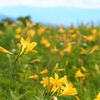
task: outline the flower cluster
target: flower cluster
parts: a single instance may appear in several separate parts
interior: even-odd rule
[[[44,87],[47,87],[49,93],[50,92],[56,94],[56,96],[74,96],[79,100],[80,99],[76,96],[75,96],[77,93],[77,92],[76,88],[74,88],[72,83],[68,81],[66,74],[64,77],[60,78],[59,77],[56,72],[55,74],[55,78],[51,77],[44,77],[42,81],[39,83],[43,84]]]

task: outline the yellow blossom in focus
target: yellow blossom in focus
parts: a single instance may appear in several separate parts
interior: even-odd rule
[[[48,73],[48,69],[44,69],[44,70],[39,73],[41,74],[47,74]]]
[[[62,91],[60,95],[58,96],[72,96],[77,94],[77,92],[76,88],[73,88],[73,84],[71,82],[64,84],[67,86],[63,87],[65,86],[60,87],[62,88]]]
[[[44,77],[40,83],[43,84],[44,87],[48,86],[49,80],[49,78],[48,77]]]
[[[58,79],[60,78],[59,77],[55,72],[55,78],[51,77],[50,78],[50,82],[52,85],[52,87],[51,92],[55,92],[60,85],[61,87],[62,81],[63,83],[63,78]]]
[[[0,46],[0,52],[6,53],[9,54],[14,54],[12,53]]]
[[[76,72],[75,77],[78,78],[86,76],[81,72],[81,70],[80,69]]]
[[[94,100],[100,100],[100,91],[97,96]]]
[[[20,41],[21,42],[16,45],[21,46],[21,50],[20,55],[22,55],[24,53],[25,54],[29,52],[38,52],[32,49],[38,44],[35,42],[30,43],[30,38],[28,38],[25,40],[24,41],[23,36]]]

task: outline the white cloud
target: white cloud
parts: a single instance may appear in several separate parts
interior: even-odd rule
[[[41,7],[56,7],[60,6],[61,7],[69,7],[84,8],[100,8],[100,0],[0,0],[0,7],[3,8],[1,7],[15,6],[20,5],[27,6],[38,7],[36,6]]]

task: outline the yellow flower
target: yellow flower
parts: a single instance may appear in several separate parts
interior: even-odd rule
[[[22,36],[18,34],[14,37],[17,39],[20,39],[21,37]]]
[[[48,40],[43,37],[41,40],[41,44],[48,48],[51,46],[51,45]]]
[[[73,84],[71,82],[64,84],[67,86],[63,87],[65,86],[62,86],[62,90],[63,90],[61,94],[58,96],[72,96],[77,94],[77,92],[76,88],[73,88]]]
[[[72,43],[69,42],[67,45],[67,47],[62,51],[69,53],[73,52],[72,51]]]
[[[44,33],[45,32],[45,28],[44,27],[40,27],[38,30],[38,34],[40,35]]]
[[[88,53],[91,54],[96,51],[99,50],[99,46],[97,45],[93,47],[93,49]]]
[[[96,29],[92,29],[91,33],[94,35],[96,35],[97,31]]]
[[[28,30],[27,34],[29,37],[33,37],[35,34],[35,30],[29,29],[31,30]]]
[[[1,29],[0,31],[0,35],[2,35],[4,33]]]
[[[20,28],[17,28],[16,31],[18,33],[22,33],[24,31]]]
[[[51,52],[54,53],[58,52],[58,49],[56,47],[55,45],[55,47],[50,49]]]
[[[22,55],[24,53],[25,54],[29,52],[36,52],[36,51],[32,49],[38,44],[35,42],[30,43],[30,38],[25,39],[27,40],[22,39],[24,38],[22,37],[20,42],[22,42],[17,44],[17,45],[22,47],[21,50],[20,55]]]
[[[49,78],[48,77],[44,77],[42,81],[39,83],[43,84],[44,87],[48,86],[49,80]]]
[[[32,75],[28,77],[28,78],[37,80],[39,77],[36,73],[35,75]]]
[[[75,76],[77,78],[86,76],[81,72],[80,68],[76,73]]]
[[[94,100],[100,100],[100,91],[97,96]]]
[[[95,40],[95,36],[94,35],[90,35],[86,37],[86,40],[90,41],[94,41]]]
[[[48,73],[48,69],[44,69],[44,70],[39,73],[41,74],[47,74]]]
[[[0,52],[6,53],[9,54],[14,54],[12,53],[0,46]]]
[[[64,51],[60,51],[60,54],[63,58],[64,54],[65,56]]]
[[[59,77],[55,72],[55,79],[52,77],[50,77],[50,83],[53,85],[51,91],[52,92],[56,91],[58,87],[62,85],[63,81],[63,78],[58,79],[60,78]]]

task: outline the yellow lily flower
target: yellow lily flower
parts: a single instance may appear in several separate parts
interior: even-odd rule
[[[73,84],[70,82],[65,84],[66,86],[65,87],[63,86],[61,87],[63,91],[62,92],[59,96],[69,96],[72,95],[70,96],[75,95],[77,94],[77,92],[76,88],[73,88]]]
[[[0,52],[6,53],[9,54],[14,54],[12,53],[0,46]]]
[[[82,70],[78,70],[75,75],[76,79],[77,78],[86,76],[80,71]]]
[[[49,79],[48,77],[44,77],[42,81],[39,83],[43,84],[44,87],[48,86],[48,85],[49,81],[48,83]]]
[[[52,77],[50,77],[50,83],[53,85],[51,91],[52,92],[56,91],[58,87],[62,85],[63,81],[63,78],[58,79],[60,78],[59,77],[55,72],[55,79]]]
[[[32,50],[37,44],[38,43],[34,42],[30,43],[30,38],[25,39],[27,40],[22,39],[24,38],[22,37],[20,42],[22,42],[17,44],[18,46],[22,46],[21,50],[20,55],[24,53],[25,54],[29,52],[36,52],[38,51]]]
[[[39,73],[41,74],[47,74],[48,73],[48,69],[44,69],[44,70]]]
[[[100,91],[97,96],[94,100],[100,100]]]

